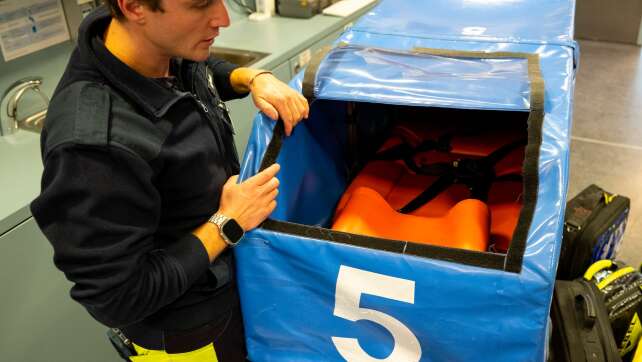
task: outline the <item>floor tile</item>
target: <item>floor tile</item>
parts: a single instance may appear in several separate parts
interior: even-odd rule
[[[580,59],[576,82],[573,136],[602,140],[611,142],[642,146],[642,49],[638,46],[590,41],[580,41]]]

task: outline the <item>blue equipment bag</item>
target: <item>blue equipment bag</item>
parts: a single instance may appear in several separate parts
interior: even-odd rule
[[[572,36],[574,1],[515,1],[437,0],[428,2],[384,0],[335,42],[335,47],[314,58],[304,74],[297,75],[289,85],[303,92],[311,101],[310,118],[296,127],[291,137],[283,137],[283,127],[260,113],[255,119],[239,178],[246,179],[274,161],[281,165],[280,186],[276,210],[262,226],[248,233],[235,250],[249,357],[253,361],[544,361],[549,313],[561,241],[568,177],[568,150],[574,82],[578,51]],[[523,167],[523,204],[508,252],[474,251],[352,234],[331,230],[334,209],[355,173],[355,166],[377,151],[390,128],[391,119],[408,112],[420,113],[422,123],[447,124],[462,116],[483,127],[500,118],[528,131]]]

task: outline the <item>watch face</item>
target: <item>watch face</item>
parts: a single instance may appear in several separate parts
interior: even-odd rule
[[[244,233],[243,229],[239,225],[234,219],[229,219],[223,226],[222,230],[225,235],[231,243],[235,244],[240,240]]]

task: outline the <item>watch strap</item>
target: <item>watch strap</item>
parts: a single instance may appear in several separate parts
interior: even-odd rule
[[[232,219],[220,213],[216,213],[210,217],[208,221],[218,226],[219,234],[223,240],[227,245],[231,247],[235,246],[238,242],[234,242],[230,240],[228,236],[224,233],[223,228],[223,227],[227,221],[228,221]]]

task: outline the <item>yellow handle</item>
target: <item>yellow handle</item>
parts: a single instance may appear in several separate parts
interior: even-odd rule
[[[604,269],[610,268],[613,264],[612,260],[600,260],[594,263],[588,268],[583,277],[588,281],[589,281],[593,278],[596,273]]]
[[[620,277],[633,272],[635,271],[635,269],[629,266],[621,269],[609,275],[597,285],[600,290],[607,286],[612,282]]]

